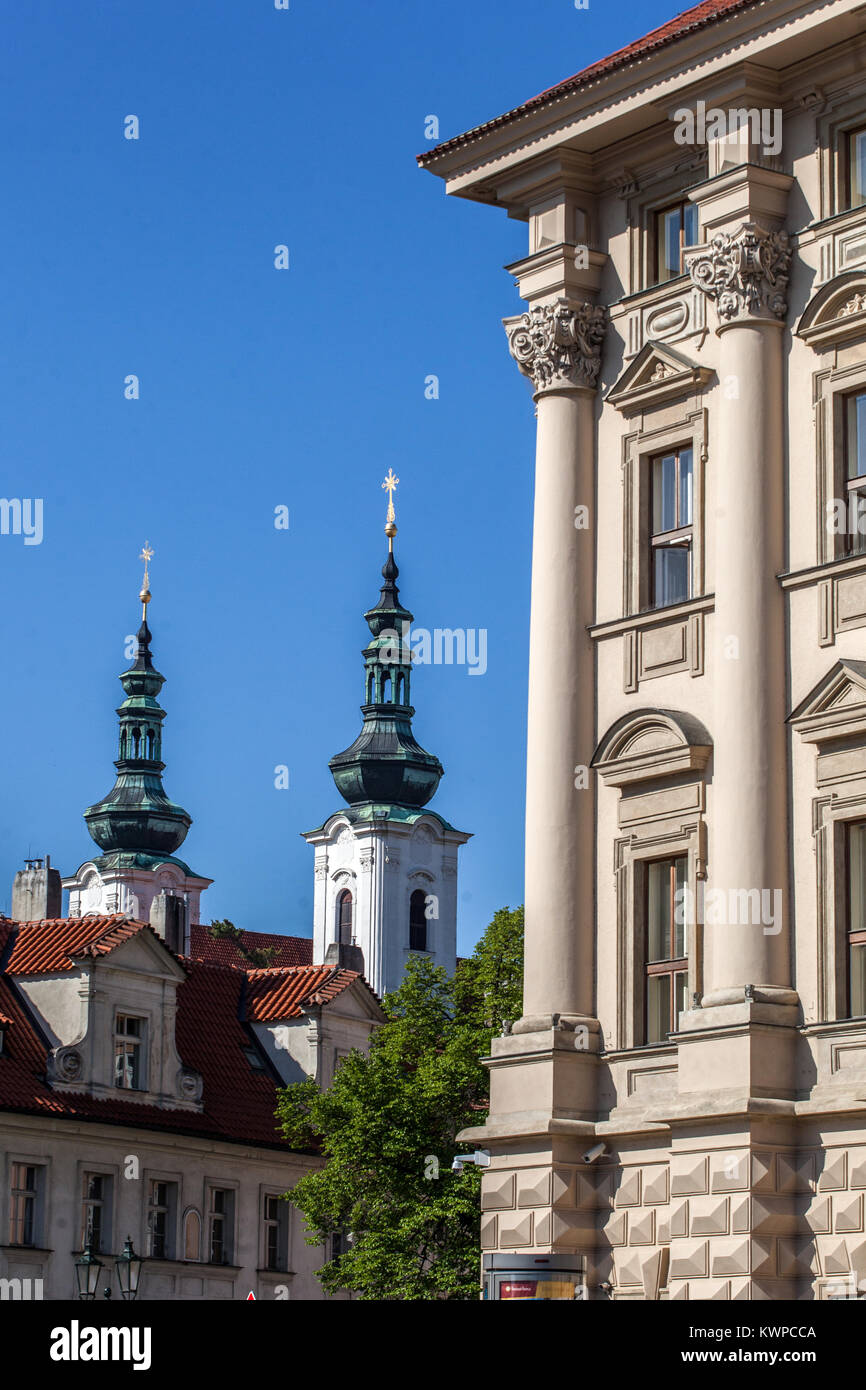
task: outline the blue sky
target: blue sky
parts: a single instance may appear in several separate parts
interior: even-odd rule
[[[441,182],[415,167],[428,115],[438,116],[442,140],[498,114],[663,22],[679,7],[657,0],[576,10],[570,0],[439,0],[439,4],[294,0],[286,13],[267,0],[45,0],[27,7],[0,3],[0,461],[0,496],[43,499],[43,543],[0,535],[3,648],[0,723],[5,735],[0,800],[0,910],[9,910],[12,877],[27,853],[45,853],[67,874],[95,852],[80,813],[110,790],[125,637],[137,627],[142,542],[153,545],[151,622],[156,663],[164,675],[166,789],[195,819],[181,853],[195,870],[216,880],[203,899],[203,919],[226,916],[247,928],[310,934],[313,852],[298,838],[341,804],[326,765],[359,731],[365,609],[376,600],[385,553],[383,477],[390,466],[399,474],[397,551],[403,599],[420,626],[487,629],[488,669],[482,677],[455,666],[421,666],[414,679],[415,733],[447,770],[432,807],[475,837],[461,853],[459,944],[468,950],[498,906],[521,902],[526,677],[534,424],[530,393],[508,356],[500,318],[522,308],[504,264],[526,254],[526,227],[488,208],[445,197]],[[139,117],[140,139],[124,139],[124,117]],[[274,269],[276,245],[289,246],[290,269]],[[289,790],[274,789],[276,765],[289,766]],[[127,375],[139,376],[140,399],[124,399]],[[439,376],[439,400],[424,399],[427,375]],[[291,513],[287,532],[272,525],[278,505]]]

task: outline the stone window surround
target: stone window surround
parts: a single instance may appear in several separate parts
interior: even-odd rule
[[[816,473],[816,552],[818,565],[854,558],[846,550],[846,537],[830,530],[828,526],[828,507],[832,500],[846,497],[843,474],[845,438],[844,399],[860,388],[866,389],[866,349],[863,361],[825,368],[813,373],[813,398],[815,413]]]
[[[848,824],[866,820],[866,791],[845,796],[832,792],[828,795],[815,797],[813,801],[813,835],[816,849],[817,917],[818,1021],[847,1022],[848,949],[846,924],[847,914],[846,833]]]
[[[846,94],[844,99],[833,102],[831,109],[816,118],[816,136],[820,166],[820,221],[849,210],[847,203],[847,137],[850,131],[866,126],[866,82],[861,82],[852,90],[850,83],[846,83]]]
[[[685,404],[680,420],[654,428],[642,427],[624,436],[622,443],[623,508],[623,617],[630,617],[663,610],[649,609],[649,590],[650,460],[672,448],[692,447],[693,455],[692,584],[691,600],[702,598],[705,593],[705,476],[708,453],[708,412],[705,406],[689,410]]]
[[[269,1269],[266,1264],[267,1250],[266,1201],[267,1197],[282,1197],[282,1190],[274,1185],[260,1184],[258,1192],[258,1201],[260,1244],[258,1269],[272,1275],[288,1274],[292,1247],[292,1205],[289,1201],[282,1204],[285,1212],[283,1236],[284,1244],[285,1269]]]
[[[414,955],[434,956],[438,948],[436,919],[427,918],[426,950],[422,953],[414,950],[408,945],[411,897],[413,891],[423,888],[427,894],[433,891],[435,883],[435,876],[426,869],[417,869],[408,875],[405,887],[403,919],[405,923],[406,939],[404,954],[408,957]]]
[[[103,1209],[108,1217],[108,1239],[110,1247],[120,1249],[120,1244],[116,1237],[116,1213],[120,1175],[119,1165],[92,1159],[79,1159],[77,1165],[77,1179],[79,1198],[79,1216],[80,1230],[73,1232],[77,1250],[81,1248],[78,1244],[84,1225],[83,1221],[85,1200],[84,1183],[85,1176],[89,1175],[107,1177],[110,1183],[110,1192],[108,1201],[103,1203]]]
[[[680,201],[687,201],[690,189],[707,180],[707,157],[705,149],[693,150],[683,147],[684,160],[670,175],[653,181],[651,190],[643,195],[636,193],[627,198],[626,205],[629,236],[629,282],[631,294],[660,289],[673,281],[659,283],[655,281],[656,257],[657,213]]]
[[[617,888],[617,1050],[657,1049],[662,1043],[645,1043],[645,988],[646,894],[647,866],[651,861],[683,855],[687,857],[686,881],[694,896],[697,891],[697,881],[704,874],[705,854],[705,823],[700,817],[669,828],[653,826],[651,833],[640,832],[618,838],[614,843],[614,869]],[[687,923],[688,1004],[703,991],[702,926],[694,920]]]
[[[3,1248],[14,1250],[43,1250],[45,1234],[52,1229],[50,1169],[51,1171],[51,1156],[29,1154],[24,1151],[8,1149],[6,1153],[6,1158],[2,1199],[0,1207],[0,1242]],[[12,1174],[14,1164],[23,1164],[37,1168],[37,1195],[35,1223],[35,1244],[31,1246],[9,1245],[11,1209]]]
[[[201,1264],[208,1265],[217,1268],[228,1268],[237,1267],[237,1246],[239,1211],[239,1203],[238,1199],[241,1185],[239,1180],[223,1176],[217,1177],[205,1176],[203,1183],[202,1213]],[[228,1240],[230,1258],[225,1265],[213,1265],[210,1259],[211,1245],[211,1193],[215,1190],[229,1191],[232,1195],[230,1218],[228,1222],[229,1242]]]
[[[172,1200],[171,1225],[167,1233],[167,1243],[170,1253],[162,1257],[151,1257],[171,1261],[176,1261],[182,1258],[181,1252],[185,1233],[181,1219],[183,1174],[166,1169],[148,1167],[143,1171],[140,1185],[142,1190],[141,1233],[141,1249],[145,1251],[146,1256],[150,1259],[150,1242],[149,1215],[151,1207],[152,1187],[153,1182],[163,1182],[174,1188]]]

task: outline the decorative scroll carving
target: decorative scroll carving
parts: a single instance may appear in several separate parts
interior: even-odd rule
[[[717,233],[705,249],[687,256],[689,274],[694,284],[716,302],[720,318],[727,322],[754,317],[769,316],[782,320],[787,312],[786,294],[791,257],[788,235],[784,231],[768,233],[755,224],[746,223],[735,233]]]
[[[515,319],[505,321],[510,351],[522,372],[531,379],[538,390],[561,383],[596,388],[601,362],[601,348],[607,322],[606,308],[585,303],[573,304],[564,299],[552,304],[535,305],[526,313]]]
[[[838,312],[838,317],[843,317],[863,311],[866,307],[866,293],[855,293],[852,298],[848,300]]]

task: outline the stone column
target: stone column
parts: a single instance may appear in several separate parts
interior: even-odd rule
[[[731,1004],[750,998],[769,1003],[792,1003],[788,925],[787,809],[784,607],[777,577],[784,562],[784,452],[782,344],[790,253],[787,236],[745,220],[735,230],[716,233],[707,247],[689,254],[690,278],[716,302],[720,340],[717,449],[711,460],[715,498],[715,611],[713,621],[714,752],[709,876],[706,904],[704,1006]]]
[[[524,1015],[513,1031],[530,1032],[552,1027],[554,1014],[567,1024],[591,1018],[593,1009],[594,871],[594,790],[585,771],[594,748],[594,656],[587,628],[594,618],[594,407],[606,313],[600,306],[563,299],[538,305],[505,324],[512,356],[536,387],[537,429],[530,633],[525,866],[525,960]]]

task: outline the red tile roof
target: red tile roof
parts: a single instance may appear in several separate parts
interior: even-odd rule
[[[11,1022],[0,1058],[0,1110],[50,1115],[156,1130],[181,1132],[237,1142],[284,1147],[274,1119],[279,1079],[267,1063],[262,1069],[252,1066],[246,1052],[259,1050],[247,1021],[301,1016],[300,1002],[312,998],[327,1002],[360,978],[356,973],[329,966],[304,966],[245,971],[235,965],[183,958],[186,979],[178,986],[177,1047],[185,1066],[201,1073],[203,1080],[203,1112],[162,1108],[116,1097],[98,1098],[65,1090],[53,1090],[45,1079],[49,1045],[14,976],[73,969],[72,955],[101,955],[150,926],[115,916],[19,924],[0,918],[0,1014]]]
[[[254,969],[247,972],[246,1009],[248,1018],[257,1021],[284,1019],[301,1016],[303,1004],[323,1004],[331,1002],[337,995],[357,981],[361,981],[375,1001],[377,996],[359,973],[330,965],[297,967],[290,969]]]
[[[37,921],[18,924],[13,950],[5,968],[9,974],[31,975],[72,970],[74,958],[107,954],[120,944],[143,931],[152,931],[149,925],[131,920],[121,913],[112,915]]]
[[[274,949],[275,953],[271,961],[272,966],[312,965],[313,955],[312,938],[241,930],[241,944],[248,950]],[[207,925],[194,925],[191,929],[190,954],[192,958],[249,968],[249,961],[245,959],[234,940],[228,937],[213,938]]]
[[[672,43],[684,36],[739,11],[764,2],[764,0],[700,0],[702,1],[641,38],[584,68],[571,77],[562,81],[507,112],[418,155],[417,160],[422,166],[441,155],[473,141],[483,134],[580,88],[588,85],[594,80]]]

